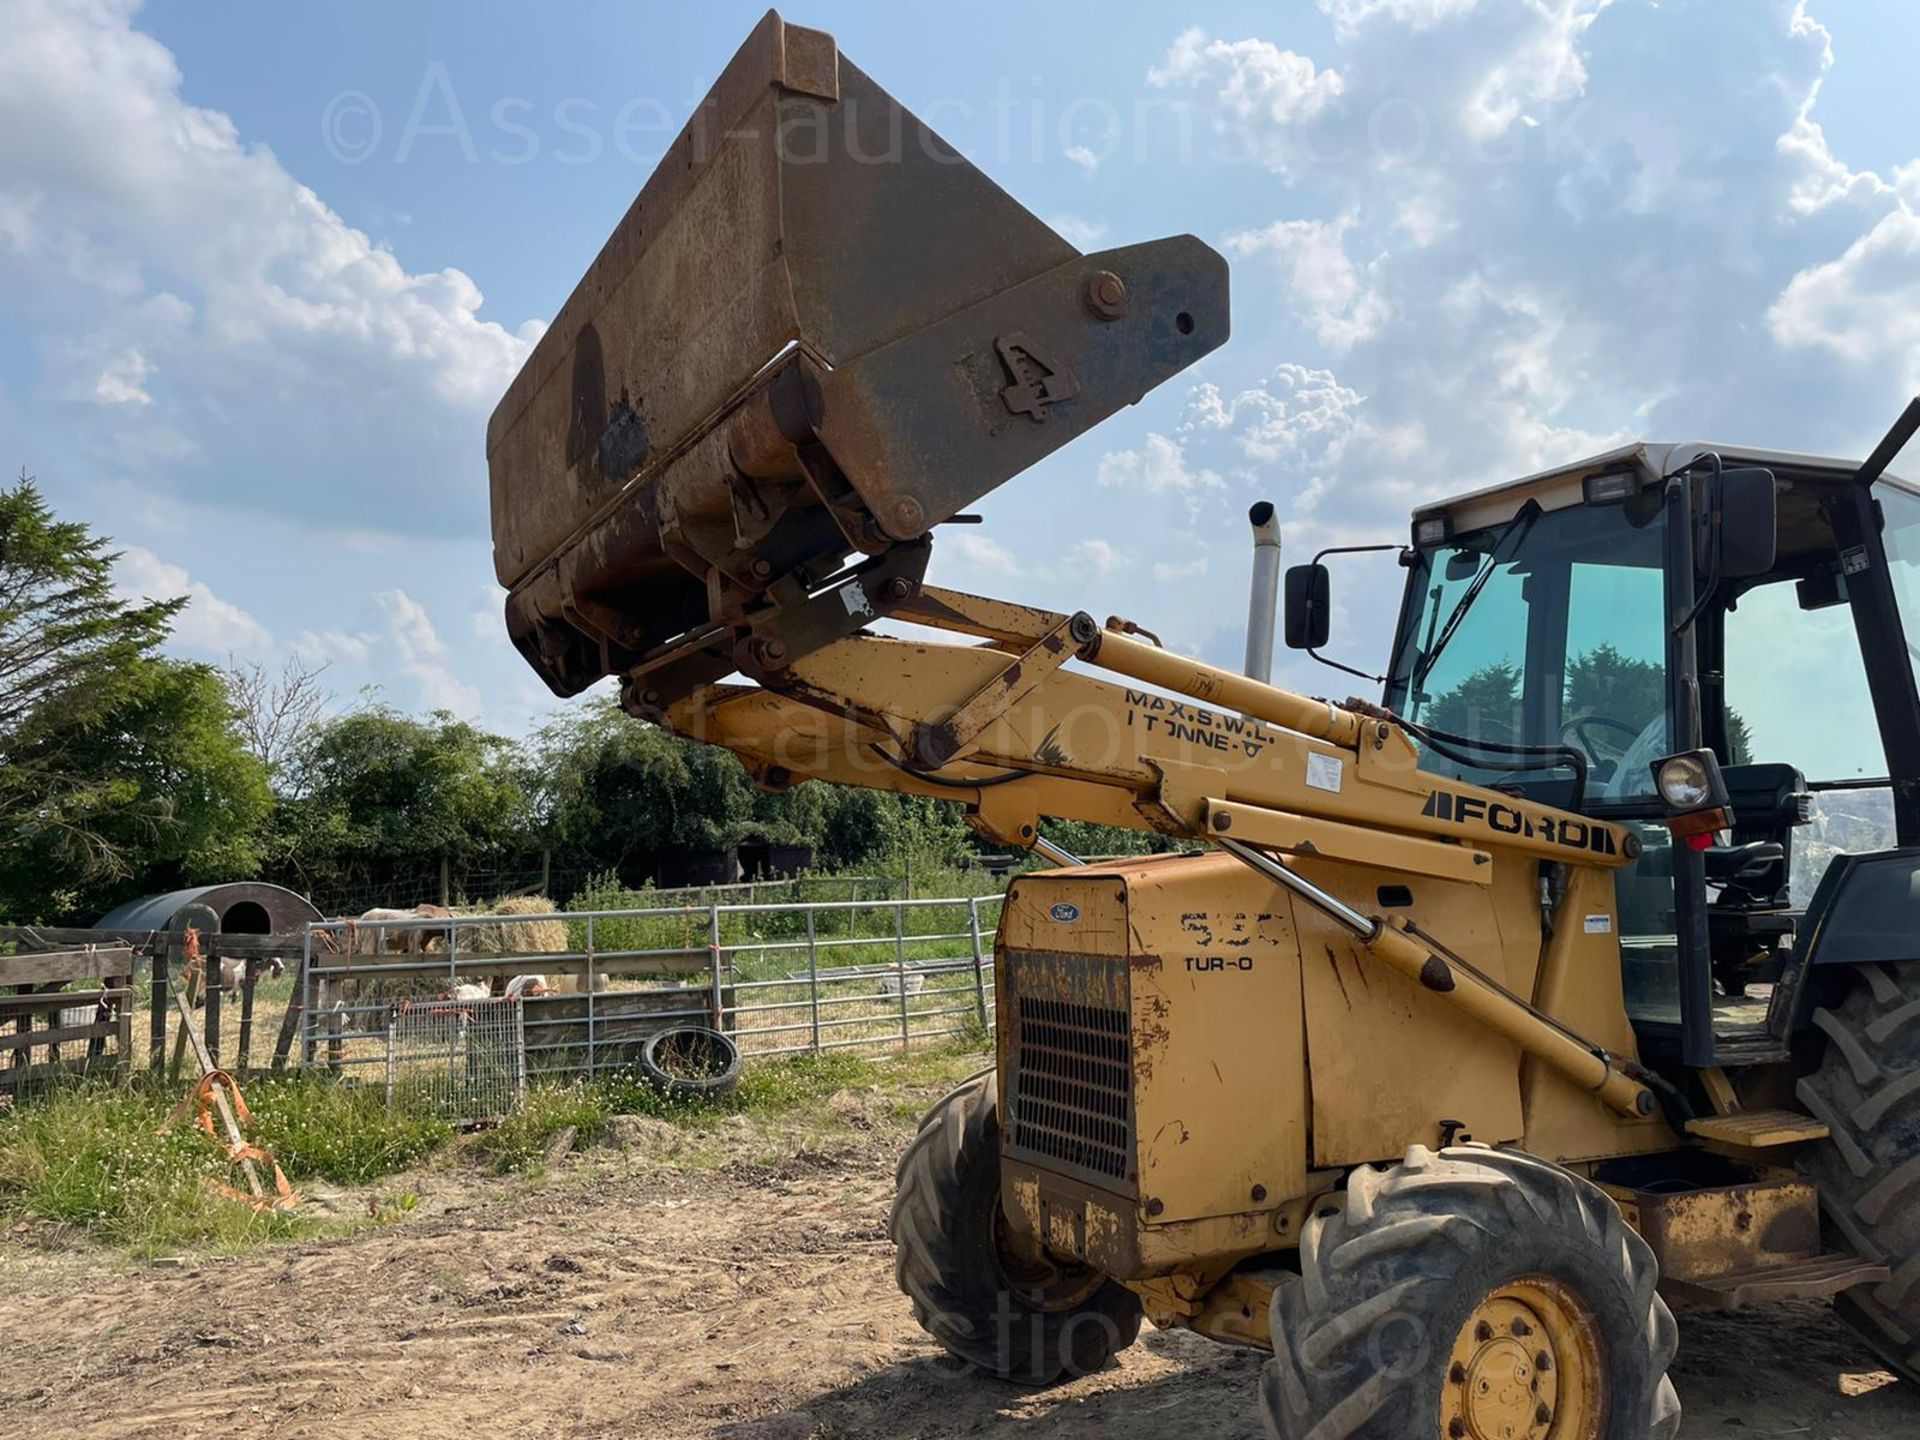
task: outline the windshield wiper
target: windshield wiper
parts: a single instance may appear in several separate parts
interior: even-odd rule
[[[1454,606],[1433,645],[1422,657],[1414,672],[1411,689],[1423,692],[1425,682],[1446,647],[1458,630],[1466,614],[1485,587],[1510,544],[1516,550],[1543,511],[1537,500],[1529,500],[1507,524],[1489,552],[1485,562]]]

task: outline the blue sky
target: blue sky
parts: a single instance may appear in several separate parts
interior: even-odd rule
[[[821,4],[792,8],[1084,250],[1191,230],[1234,264],[1235,337],[1227,348],[987,501],[988,525],[937,542],[937,579],[1066,608],[1129,614],[1210,659],[1238,661],[1246,574],[1245,505],[1264,494],[1280,503],[1291,557],[1325,544],[1401,537],[1410,505],[1649,433],[1845,452],[1870,445],[1920,383],[1920,100],[1910,78],[1920,13],[1903,0],[1298,0],[1180,7]],[[518,733],[555,704],[504,643],[486,533],[485,420],[493,402],[696,100],[762,12],[758,5],[242,5],[199,0],[0,0],[0,458],[36,473],[58,506],[115,536],[127,592],[192,596],[175,645],[192,656],[324,660],[343,700],[370,683],[405,707],[444,706]],[[1356,660],[1383,654],[1394,572],[1343,585],[1340,648]],[[1281,675],[1312,690],[1344,682],[1287,658]]]

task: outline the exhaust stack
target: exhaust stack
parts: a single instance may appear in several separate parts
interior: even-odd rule
[[[1250,507],[1249,518],[1253,533],[1254,548],[1245,670],[1247,676],[1263,683],[1270,683],[1282,552],[1281,537],[1275,505],[1263,499]]]

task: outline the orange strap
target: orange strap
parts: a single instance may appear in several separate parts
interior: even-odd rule
[[[217,1143],[232,1164],[248,1161],[272,1167],[276,1198],[257,1197],[216,1181],[209,1180],[209,1186],[222,1196],[247,1204],[258,1213],[292,1210],[300,1203],[300,1197],[269,1153],[243,1140],[231,1143],[221,1140],[214,1118],[216,1090],[225,1089],[237,1124],[243,1126],[251,1122],[252,1116],[236,1081],[224,1070],[213,1070],[204,1075],[182,1100],[167,1123],[172,1125],[192,1110],[192,1124]]]

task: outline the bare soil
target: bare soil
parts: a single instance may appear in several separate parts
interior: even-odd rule
[[[362,1211],[407,1190],[420,1198],[407,1219],[328,1240],[171,1264],[137,1264],[53,1232],[16,1231],[0,1247],[0,1328],[10,1347],[0,1378],[0,1434],[127,1440],[166,1434],[328,1440],[374,1437],[716,1437],[720,1440],[832,1440],[856,1436],[945,1437],[1003,1433],[1155,1440],[1174,1432],[1252,1440],[1264,1434],[1252,1404],[1259,1357],[1176,1332],[1151,1331],[1106,1372],[1046,1393],[1027,1393],[957,1372],[918,1330],[893,1284],[885,1224],[894,1161],[911,1125],[898,1095],[843,1094],[806,1122],[729,1121],[704,1134],[643,1120],[626,1124],[627,1146],[573,1155],[539,1181],[483,1179],[456,1158],[367,1192],[330,1197],[333,1209]],[[1805,1303],[1739,1316],[1683,1317],[1684,1351],[1675,1376],[1688,1410],[1684,1435],[1879,1440],[1920,1435],[1920,1400],[1894,1383],[1821,1306]]]

